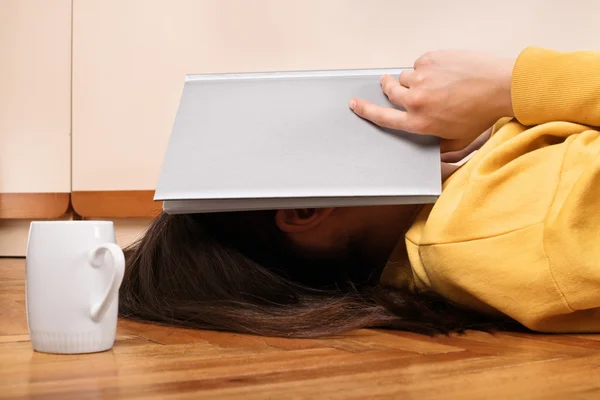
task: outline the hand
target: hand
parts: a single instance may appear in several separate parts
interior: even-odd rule
[[[433,51],[422,56],[415,62],[413,70],[404,70],[398,80],[386,75],[381,78],[382,89],[392,103],[405,109],[406,111],[379,106],[360,99],[352,99],[349,103],[350,107],[357,115],[383,127],[420,134],[434,135],[442,138],[442,152],[457,151],[465,148],[500,118],[514,116],[511,99],[511,89],[512,71],[515,60],[495,57],[479,53],[464,51]]]
[[[489,139],[493,130],[493,127],[491,127],[483,133],[466,147],[461,150],[456,151],[442,152],[441,155],[441,161],[447,163],[457,163],[461,161],[475,151],[479,150]]]

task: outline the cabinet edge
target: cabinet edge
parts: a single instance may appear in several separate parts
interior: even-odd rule
[[[70,193],[0,193],[0,219],[54,219],[59,218],[65,215],[69,209],[70,197]]]
[[[153,201],[154,191],[150,190],[134,190],[132,191],[75,191],[71,193],[71,202],[74,212],[84,218],[148,218],[155,217],[162,212],[162,202]]]

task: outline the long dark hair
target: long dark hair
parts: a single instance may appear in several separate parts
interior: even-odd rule
[[[467,329],[487,329],[497,324],[483,316],[450,303],[434,293],[419,293],[381,286],[377,283],[380,271],[363,269],[351,260],[321,260],[307,259],[291,247],[274,223],[274,211],[258,211],[210,214],[180,215],[162,214],[155,219],[143,237],[125,251],[127,264],[120,295],[119,311],[122,317],[174,325],[274,336],[297,337],[317,337],[334,335],[365,327],[392,328],[427,334],[442,333]]]

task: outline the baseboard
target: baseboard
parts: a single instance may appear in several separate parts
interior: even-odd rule
[[[27,242],[30,220],[0,220],[0,257],[24,257],[26,253]],[[117,243],[123,248],[136,241],[145,231],[152,219],[148,218],[129,218],[127,219],[111,219],[114,223]],[[67,214],[60,220],[69,220],[73,219],[72,214]]]
[[[0,219],[0,257],[25,257],[30,221],[26,220],[4,220]]]
[[[136,241],[142,236],[153,219],[151,218],[114,218],[112,219],[108,219],[113,221],[115,229],[117,244],[123,248],[128,246]]]

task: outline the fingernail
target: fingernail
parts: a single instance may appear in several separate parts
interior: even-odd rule
[[[354,110],[356,105],[356,101],[354,100],[350,100],[349,103],[349,107],[353,110]]]
[[[385,78],[385,75],[382,75],[379,80],[380,83],[382,84]]]

